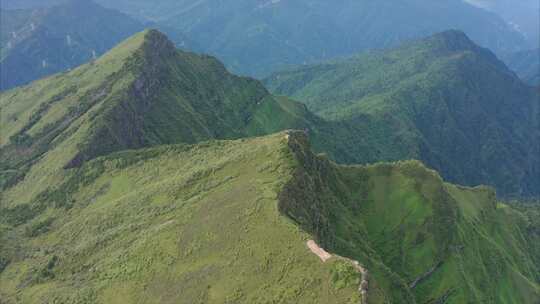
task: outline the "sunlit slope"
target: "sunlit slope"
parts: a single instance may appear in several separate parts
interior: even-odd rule
[[[29,241],[14,243],[2,252],[15,251],[9,258],[10,262],[0,275],[0,293],[8,303],[40,303],[54,300],[71,303],[359,303],[358,279],[349,266],[338,261],[322,262],[305,247],[310,235],[301,231],[289,220],[279,214],[277,200],[279,191],[290,178],[293,164],[287,149],[285,134],[246,141],[204,143],[197,146],[170,146],[115,154],[88,163],[79,169],[72,169],[62,185],[40,198],[51,207],[30,221],[3,235],[3,245],[7,236],[18,235]],[[1,217],[5,222],[14,218],[8,216]]]
[[[358,288],[360,276],[345,259],[334,258],[324,263],[307,248],[306,241],[313,238],[328,251],[358,261],[369,271],[368,303],[425,303],[441,301],[448,303],[536,303],[540,300],[538,254],[525,216],[507,206],[497,205],[492,191],[485,188],[464,188],[444,183],[436,173],[415,162],[344,167],[312,154],[303,132],[289,132],[253,139],[161,147],[117,153],[88,162],[81,167],[70,169],[61,184],[43,193],[35,203],[49,206],[44,210],[2,209],[2,225],[13,225],[12,229],[2,231],[2,271],[0,275],[0,294],[10,303],[39,303],[53,300],[78,303],[286,303],[360,303]]]

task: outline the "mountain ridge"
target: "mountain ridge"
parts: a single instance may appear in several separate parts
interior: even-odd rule
[[[41,179],[36,164],[41,163],[48,172],[55,172],[62,168],[78,167],[86,161],[115,151],[153,146],[161,144],[193,143],[216,138],[224,139],[266,134],[292,127],[303,127],[304,110],[295,103],[284,98],[276,99],[256,80],[230,74],[220,62],[213,57],[177,50],[166,36],[155,30],[147,30],[130,38],[95,61],[68,72],[58,74],[23,87],[1,93],[2,101],[2,124],[3,134],[0,147],[1,152],[0,161],[3,187],[8,187],[22,180]]]
[[[48,210],[32,218],[16,217],[16,208],[1,206],[0,227],[1,250],[0,293],[8,302],[16,297],[29,304],[48,299],[94,303],[134,303],[138,299],[187,303],[202,298],[213,304],[232,299],[239,303],[279,300],[300,303],[359,303],[361,295],[358,290],[361,276],[347,259],[358,261],[369,273],[368,303],[384,303],[389,300],[412,303],[443,299],[449,303],[489,299],[511,303],[534,303],[539,299],[538,270],[534,263],[534,235],[527,232],[522,214],[496,202],[493,191],[482,187],[468,188],[446,184],[437,173],[414,161],[358,166],[340,166],[312,152],[308,138],[303,131],[287,131],[256,138],[161,146],[114,153],[94,159],[72,169],[61,183],[34,202],[49,205]],[[325,249],[346,259],[332,258],[324,263],[305,246],[307,240],[315,240]]]

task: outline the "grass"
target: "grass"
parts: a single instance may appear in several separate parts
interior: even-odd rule
[[[2,293],[26,303],[33,303],[48,299],[80,303],[174,303],[312,303],[318,301],[329,303],[357,303],[356,286],[350,282],[356,274],[348,272],[346,277],[340,273],[349,271],[336,261],[323,264],[307,248],[305,243],[309,236],[277,212],[278,189],[290,178],[291,169],[283,133],[270,137],[245,141],[208,143],[197,146],[169,146],[136,152],[124,152],[90,162],[76,173],[88,178],[74,186],[62,186],[73,202],[69,209],[57,209],[47,221],[44,214],[27,225],[34,233],[27,235],[30,258],[17,257],[2,273]],[[44,222],[49,226],[46,230],[39,228]]]
[[[311,303],[358,303],[358,275],[350,265],[337,258],[323,264],[305,245],[307,239],[315,239],[330,252],[359,261],[370,273],[369,303],[424,303],[430,300],[448,298],[448,303],[489,300],[495,303],[535,303],[539,298],[537,252],[529,248],[532,238],[523,213],[505,205],[496,204],[493,192],[486,188],[463,188],[444,183],[438,174],[415,161],[365,166],[340,166],[312,153],[302,132],[292,132],[287,140],[284,132],[261,138],[206,142],[196,145],[176,145],[115,153],[86,163],[80,168],[69,169],[66,177],[54,191],[44,192],[36,203],[49,207],[32,217],[8,224],[2,234],[2,260],[7,261],[0,275],[0,292],[8,302],[38,303],[52,299],[69,303]],[[411,289],[409,284],[439,264],[434,271]]]

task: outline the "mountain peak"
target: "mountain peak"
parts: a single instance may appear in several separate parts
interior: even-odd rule
[[[430,43],[433,43],[439,47],[443,47],[448,50],[453,51],[467,50],[480,49],[463,31],[457,30],[448,30],[432,35],[424,40]]]
[[[135,34],[105,54],[100,59],[100,61],[117,60],[121,58],[142,57],[149,59],[166,58],[174,55],[177,51],[173,43],[169,40],[167,36],[159,31],[154,29],[147,29],[143,31]]]
[[[484,60],[494,65],[508,73],[506,66],[501,62],[493,52],[476,44],[462,31],[458,30],[448,30],[433,35],[424,39],[424,48],[437,56],[442,56],[442,54],[455,53],[462,53],[464,52],[473,53],[479,56]],[[411,45],[415,46],[418,45],[414,43]]]
[[[156,29],[147,29],[143,31],[139,34],[143,35],[144,39],[146,42],[155,43],[164,43],[168,42],[171,43],[167,36],[158,30]]]
[[[169,40],[167,36],[161,32],[155,29],[147,29],[135,35],[134,34],[133,38],[141,42],[141,47],[145,52],[149,52],[153,53],[166,51],[168,53],[172,53],[177,52],[173,42]]]

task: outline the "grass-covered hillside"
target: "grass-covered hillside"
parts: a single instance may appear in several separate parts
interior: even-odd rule
[[[21,218],[20,208],[2,209],[2,271],[0,275],[0,294],[5,303],[38,303],[58,301],[64,303],[359,303],[358,276],[350,266],[337,260],[323,263],[307,249],[306,241],[311,237],[278,212],[278,193],[290,177],[293,164],[288,153],[284,133],[275,136],[247,141],[205,143],[197,146],[180,145],[117,153],[88,163],[78,169],[70,169],[61,183],[45,192],[32,204],[48,206],[44,211]]]
[[[368,121],[366,134],[376,134],[377,141],[370,145],[378,151],[392,151],[392,155],[381,153],[378,159],[387,160],[417,158],[441,172],[443,176],[453,182],[470,185],[488,184],[496,187],[500,195],[534,196],[540,194],[540,98],[537,91],[521,82],[512,72],[489,51],[479,47],[469,40],[461,31],[447,31],[423,40],[408,43],[392,50],[360,54],[349,59],[293,69],[269,77],[265,82],[269,89],[277,94],[286,95],[306,103],[309,109],[327,119],[358,126]],[[348,162],[369,162],[374,160],[356,152]]]
[[[40,78],[76,67],[100,56],[125,39],[145,28],[146,24],[133,18],[113,10],[104,8],[89,0],[67,0],[49,8],[6,10],[3,5],[0,14],[0,41],[0,62],[1,68],[0,91],[23,85]],[[165,29],[178,44],[189,49],[192,45],[179,31]]]
[[[495,201],[494,193],[484,188],[464,188],[444,183],[436,173],[415,162],[350,167],[337,165],[312,153],[304,132],[287,132],[259,138],[208,142],[196,145],[174,145],[115,153],[87,162],[79,168],[65,169],[65,178],[50,186],[28,205],[2,205],[0,220],[0,293],[3,303],[299,303],[537,303],[540,298],[538,260],[529,224],[525,215]],[[334,256],[324,263],[310,251],[305,243],[312,238]],[[363,276],[352,261],[357,261],[369,275]],[[359,288],[368,292],[362,298]]]
[[[227,72],[221,63],[212,57],[179,51],[163,34],[150,29],[134,36],[100,58],[76,69],[35,82],[30,85],[5,92],[0,95],[1,120],[0,163],[2,188],[10,188],[4,194],[4,201],[15,203],[32,199],[47,183],[50,176],[62,175],[62,168],[79,166],[87,160],[119,150],[174,143],[192,143],[213,138],[237,138],[251,135],[266,134],[289,128],[302,128],[305,107],[284,98],[273,98],[260,83],[254,80],[235,76]],[[19,182],[18,187],[11,187]]]

